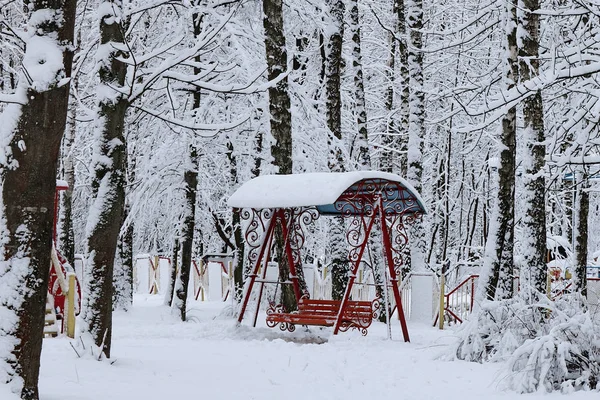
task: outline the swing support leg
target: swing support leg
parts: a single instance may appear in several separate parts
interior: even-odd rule
[[[260,252],[253,270],[251,275],[248,277],[249,281],[246,286],[241,309],[238,319],[238,323],[242,322],[247,307],[252,291],[252,289],[259,271],[262,261],[265,255],[268,251],[267,246],[273,233],[274,225],[273,220],[276,218],[273,216],[270,221],[264,236],[261,246]]]
[[[333,334],[336,335],[339,331],[341,326],[342,318],[347,307],[348,303],[359,266],[366,247],[368,243],[368,241],[376,216],[377,209],[376,209],[365,230],[365,238],[363,243],[359,246],[358,254],[350,275],[348,284],[345,291],[336,320]],[[365,216],[361,216],[362,220],[364,227],[364,220]]]
[[[397,275],[395,271],[391,247],[391,241],[383,206],[383,201],[380,197],[379,204],[379,211],[381,223],[381,227],[384,247],[384,251],[388,267],[390,281],[397,306],[398,316],[401,326],[405,343],[410,341],[408,330],[403,309],[402,302],[398,286],[398,282]],[[396,216],[396,218],[402,218],[401,214],[400,216]]]

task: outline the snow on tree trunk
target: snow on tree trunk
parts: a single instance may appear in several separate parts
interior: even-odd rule
[[[170,308],[173,304],[173,296],[176,284],[177,284],[177,274],[179,267],[179,260],[180,242],[178,236],[174,240],[172,252],[172,259],[169,280],[166,291],[164,304]]]
[[[386,97],[385,108],[389,115],[385,134],[382,140],[383,148],[381,153],[380,170],[388,172],[399,172],[402,176],[406,176],[407,170],[407,146],[409,119],[409,76],[405,9],[404,0],[393,0],[393,10],[396,19],[395,30],[390,36],[390,54],[387,64],[388,70],[387,75],[389,80]],[[400,88],[399,106],[395,107],[395,90],[396,86]],[[399,73],[398,78],[394,76],[396,63],[398,65]],[[398,56],[398,62],[395,61]]]
[[[580,292],[583,297],[587,296],[587,279],[588,245],[588,219],[590,202],[589,197],[589,183],[586,175],[584,173],[582,183],[578,186],[578,191],[576,195],[576,207],[575,212],[576,218],[575,259],[574,283],[575,291]]]
[[[118,241],[118,253],[115,262],[113,281],[114,290],[113,297],[113,308],[128,311],[133,303],[133,233],[134,227],[132,222],[129,222],[122,231]],[[129,206],[127,205],[124,210],[123,220],[126,221],[129,213]]]
[[[516,106],[512,106],[502,118],[500,145],[500,164],[498,170],[498,194],[492,211],[490,231],[487,239],[489,243],[486,247],[485,269],[490,271],[486,286],[486,293],[489,300],[511,298],[513,294],[513,284],[514,264],[513,257],[515,208],[514,210],[515,191],[516,126],[517,118]],[[506,49],[504,63],[504,83],[506,91],[512,89],[516,84],[519,75],[517,53],[517,5],[515,0],[506,4],[505,17]]]
[[[353,46],[352,55],[352,64],[354,71],[354,112],[356,116],[357,126],[357,137],[354,143],[354,148],[357,153],[357,163],[359,169],[371,169],[371,162],[368,133],[366,104],[363,73],[361,47],[361,40],[360,19],[358,5],[358,0],[350,0],[350,22]]]
[[[133,281],[134,261],[133,244],[135,221],[129,217],[133,204],[132,195],[131,191],[135,184],[136,178],[135,174],[136,162],[134,147],[136,136],[130,131],[127,138],[127,149],[126,178],[127,182],[125,204],[121,226],[118,244],[118,254],[117,259],[119,263],[115,265],[114,280],[114,309],[121,309],[127,311],[133,304],[134,279]]]
[[[187,302],[189,281],[191,271],[192,259],[193,245],[195,229],[196,202],[198,181],[198,153],[195,146],[190,146],[189,162],[188,167],[184,173],[185,195],[186,201],[183,222],[183,229],[181,237],[182,246],[181,251],[181,266],[175,290],[174,303],[174,307],[179,310],[181,320],[186,321]]]
[[[125,202],[126,166],[126,144],[124,134],[125,116],[129,105],[125,96],[114,88],[124,88],[127,65],[117,59],[129,57],[124,45],[123,30],[121,24],[121,3],[117,1],[101,3],[98,9],[100,28],[100,43],[97,53],[98,72],[100,81],[97,90],[97,115],[95,126],[92,187],[94,199],[88,215],[86,229],[88,257],[86,287],[83,305],[84,330],[89,332],[96,346],[109,358],[111,349],[113,297],[113,272],[119,234],[123,218]]]
[[[274,159],[273,163],[279,174],[292,174],[292,134],[291,103],[288,91],[288,80],[286,76],[276,84],[271,86],[268,91],[269,95],[270,124],[271,134],[275,141],[271,146],[271,154]],[[274,80],[287,70],[288,59],[283,20],[283,0],[263,0],[263,24],[265,35],[265,48],[268,71],[267,76],[269,80]],[[284,244],[281,230],[278,227],[275,231],[276,237],[275,244],[278,257],[280,279],[286,281],[291,273],[283,248]],[[286,310],[295,310],[296,304],[293,289],[291,285],[281,285],[282,303]],[[298,274],[301,286],[305,286],[301,267]]]
[[[0,116],[0,135],[3,145],[0,155],[2,213],[0,221],[3,259],[0,263],[0,280],[3,286],[0,295],[0,384],[8,383],[23,400],[35,400],[39,399],[38,382],[52,241],[54,200],[57,164],[61,141],[66,126],[72,58],[72,46],[75,16],[75,1],[49,1],[35,0],[28,4],[31,13],[25,41],[26,49],[22,67],[28,74],[20,76],[15,100],[18,104],[7,105]]]
[[[328,165],[331,172],[344,172],[346,168],[343,146],[341,120],[341,90],[342,48],[344,29],[344,16],[345,6],[343,0],[327,0],[326,4],[328,8],[330,20],[326,22],[329,35],[327,39],[326,64],[325,72],[326,118],[329,131],[328,138]],[[332,299],[341,299],[345,290],[349,270],[344,221],[343,217],[335,217],[330,219],[329,242],[331,260],[332,282]]]
[[[407,5],[407,22],[410,44],[408,51],[408,67],[410,88],[409,101],[409,107],[408,154],[407,179],[420,194],[422,188],[422,174],[423,170],[422,157],[425,133],[425,95],[423,85],[423,54],[422,50],[423,6],[422,0],[408,0]],[[426,240],[424,227],[420,222],[412,225],[411,231],[410,258],[411,269],[417,271],[425,269]]]
[[[75,138],[77,109],[77,100],[71,95],[69,102],[67,126],[63,137],[61,149],[61,178],[67,182],[69,188],[60,192],[60,214],[57,229],[57,248],[60,249],[61,253],[69,262],[73,263],[75,254],[75,246],[73,226],[72,203],[72,196],[75,183],[75,177],[72,150]],[[76,91],[77,84],[77,80],[72,83]]]
[[[545,179],[544,172],[545,154],[546,156],[543,107],[541,91],[538,90],[535,94],[528,97],[523,101],[523,122],[524,126],[520,138],[524,144],[521,164],[524,171],[523,177],[524,185],[523,195],[525,211],[522,223],[523,227],[522,233],[523,265],[523,278],[528,281],[533,289],[540,293],[545,293],[547,284],[546,245]],[[532,79],[539,75],[539,49],[540,15],[536,13],[539,9],[539,0],[521,0],[519,4],[521,9],[518,28],[522,34],[518,38],[520,62],[520,77],[523,82]]]

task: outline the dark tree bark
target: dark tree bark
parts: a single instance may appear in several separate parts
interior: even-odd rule
[[[192,145],[190,149],[188,169],[184,173],[184,177],[186,200],[185,215],[183,224],[181,258],[181,268],[175,292],[176,298],[175,306],[179,309],[181,320],[186,322],[186,317],[188,290],[192,260],[192,256],[195,226],[196,199],[198,180],[198,153],[196,148]]]
[[[513,280],[514,268],[513,251],[514,247],[515,191],[516,128],[517,118],[516,106],[510,108],[502,119],[500,166],[498,172],[498,196],[493,213],[495,233],[488,236],[489,240],[494,240],[491,270],[486,292],[489,299],[506,299],[513,296]],[[516,85],[519,75],[517,52],[517,2],[514,0],[507,3],[505,14],[506,35],[506,58],[504,62],[506,90],[510,90]]]
[[[230,239],[229,243],[234,246],[232,250],[235,252],[234,263],[233,265],[234,269],[233,273],[235,296],[236,300],[240,301],[243,293],[244,277],[244,265],[245,243],[242,232],[241,219],[241,210],[236,208],[232,213],[233,244]],[[227,157],[230,163],[230,183],[231,187],[237,187],[238,183],[238,175],[237,158],[235,154],[232,140],[231,137],[227,143]],[[260,168],[260,162],[257,167],[256,163],[254,168]]]
[[[383,148],[380,164],[382,171],[391,172],[398,172],[405,177],[407,173],[407,160],[409,117],[410,112],[409,103],[409,80],[406,21],[404,0],[394,0],[393,10],[396,17],[395,36],[391,38],[391,48],[388,63],[390,83],[387,90],[385,107],[388,113],[399,113],[399,118],[389,118],[386,135],[382,139]],[[394,105],[395,87],[399,87],[400,91],[399,106]],[[394,77],[396,63],[398,65],[399,75]]]
[[[276,142],[271,148],[271,154],[274,159],[274,164],[278,169],[278,174],[292,174],[292,131],[290,105],[290,99],[288,91],[288,80],[286,76],[275,85],[271,86],[268,91],[269,95],[269,104],[271,133]],[[288,60],[283,22],[282,0],[263,0],[263,10],[264,14],[263,23],[265,34],[265,46],[268,71],[267,76],[269,80],[274,80],[281,74],[286,72]]]
[[[54,200],[57,167],[61,140],[65,132],[70,83],[58,83],[63,78],[71,76],[72,52],[76,4],[74,0],[59,1],[34,0],[29,3],[30,11],[40,11],[32,29],[35,35],[31,41],[42,37],[46,40],[57,40],[56,50],[60,51],[58,45],[64,45],[63,64],[51,82],[35,82],[25,89],[26,101],[24,105],[8,108],[5,112],[16,112],[20,107],[20,113],[10,141],[7,163],[1,170],[2,183],[1,187],[5,222],[3,264],[0,280],[15,286],[5,288],[0,303],[4,318],[14,315],[14,324],[7,330],[0,331],[1,341],[6,344],[0,351],[0,363],[6,364],[9,382],[16,384],[23,400],[35,400],[39,399],[38,382],[46,302],[52,241]],[[54,16],[57,12],[64,17],[59,21],[52,18],[42,19],[40,15]]]
[[[537,91],[534,95],[527,97],[523,102],[523,132],[520,136],[526,147],[524,160],[522,162],[524,169],[524,179],[525,215],[523,219],[523,237],[524,265],[530,270],[530,284],[539,293],[545,293],[547,282],[546,247],[545,177],[543,170],[545,162],[545,134],[543,116],[543,107],[541,91]],[[526,81],[539,75],[539,47],[540,15],[536,13],[540,7],[539,0],[523,0],[523,9],[521,13],[519,24],[525,33],[522,38],[522,46],[519,50],[520,62],[520,77],[522,81]]]
[[[84,305],[83,318],[94,341],[108,359],[110,357],[112,334],[113,287],[113,272],[118,240],[125,207],[126,161],[126,143],[124,135],[124,121],[129,104],[124,95],[117,94],[110,98],[100,97],[98,106],[97,139],[95,151],[95,161],[92,185],[94,200],[88,221],[88,264],[90,268]],[[115,20],[114,9],[120,9],[120,2],[113,1],[113,9],[105,8],[106,14],[100,16],[100,44],[112,48],[105,64],[100,64],[99,71],[100,84],[106,87],[115,86],[124,87],[127,66],[118,60],[119,57],[125,58],[129,55],[110,43],[124,43],[123,27]]]
[[[408,0],[407,5],[407,25],[410,45],[407,51],[407,57],[409,80],[409,119],[408,142],[407,171],[407,178],[419,194],[422,190],[423,152],[425,133],[425,94],[423,86],[423,40],[421,31],[423,27],[423,0]],[[410,265],[412,270],[425,270],[425,260],[426,248],[425,231],[422,224],[415,224],[411,227],[410,258]]]
[[[175,307],[179,310],[181,320],[186,322],[186,316],[188,292],[189,280],[191,272],[192,264],[194,236],[196,227],[195,220],[198,178],[199,156],[197,147],[193,143],[189,145],[188,161],[184,175],[185,194],[186,200],[183,225],[183,229],[181,233],[181,263],[179,277],[176,284],[175,291]],[[197,37],[202,31],[202,27],[205,14],[193,13],[192,20],[194,36]],[[200,108],[201,100],[201,90],[197,89],[193,94],[193,102],[192,109],[196,110]],[[193,67],[194,74],[200,73],[200,68]],[[197,55],[194,60],[199,63],[202,59]]]
[[[68,189],[61,192],[60,197],[60,216],[58,230],[58,247],[62,255],[70,262],[74,262],[75,254],[75,245],[73,225],[72,206],[72,196],[75,180],[73,161],[71,153],[76,131],[76,119],[77,103],[75,99],[71,96],[68,112],[67,128],[63,137],[61,149],[61,162],[62,166],[60,176],[68,183]],[[77,81],[71,83],[76,87]]]
[[[118,262],[115,260],[115,267],[113,283],[114,288],[113,299],[113,308],[128,311],[133,303],[133,237],[134,227],[132,222],[125,227],[125,230],[119,238],[118,243]],[[127,205],[124,210],[122,226],[125,222],[129,213],[129,206]]]
[[[341,91],[340,87],[342,68],[342,47],[344,31],[344,19],[345,5],[343,0],[326,0],[331,19],[329,29],[330,34],[328,38],[326,57],[326,78],[325,82],[326,94],[326,119],[329,130],[328,143],[329,154],[328,159],[328,165],[331,172],[344,172],[346,168],[344,156],[341,123]],[[330,220],[329,248],[331,252],[332,298],[338,300],[342,298],[346,288],[350,267],[348,262],[344,220],[342,217],[335,217]]]
[[[362,61],[361,40],[360,19],[358,5],[358,0],[351,0],[350,17],[353,47],[352,54],[352,62],[354,77],[354,87],[355,113],[357,125],[357,137],[354,143],[354,150],[356,154],[358,169],[371,169],[371,162],[368,133],[366,104]]]
[[[180,243],[179,238],[175,238],[173,246],[172,259],[172,264],[171,271],[169,279],[169,284],[167,288],[167,292],[165,295],[165,305],[171,307],[173,304],[173,298],[174,290],[177,280],[177,275],[179,264],[179,257]]]
[[[123,212],[123,220],[121,223],[121,233],[118,242],[118,252],[113,281],[114,287],[114,294],[113,298],[114,304],[114,309],[121,309],[127,312],[133,304],[133,295],[134,289],[133,270],[134,266],[133,249],[134,221],[126,222],[132,205],[127,192],[126,193],[125,204]],[[135,159],[134,152],[127,148],[126,179],[128,183],[127,188],[131,188],[135,180]],[[128,138],[127,141],[135,142]]]
[[[279,174],[292,174],[292,127],[291,122],[290,99],[288,91],[288,80],[287,76],[269,88],[269,104],[271,133],[276,142],[271,147],[271,154],[274,159],[274,164]],[[285,73],[288,61],[283,20],[282,0],[263,0],[263,25],[265,33],[265,46],[267,62],[268,80],[276,79],[281,73]],[[284,251],[283,235],[279,226],[275,231],[276,237],[275,244],[276,248],[275,252],[279,266],[279,276],[282,281],[288,280],[290,269]],[[281,286],[282,305],[289,311],[296,309],[296,301],[292,286],[285,284]]]
[[[588,228],[589,202],[589,184],[587,176],[584,174],[582,183],[580,184],[576,199],[577,207],[576,235],[575,256],[575,275],[574,284],[575,290],[583,296],[587,296],[587,270],[588,248]]]
[[[332,172],[341,172],[345,171],[345,164],[344,155],[342,147],[341,112],[341,95],[342,47],[344,31],[344,16],[345,6],[343,0],[326,0],[331,18],[329,30],[330,34],[327,44],[326,61],[326,78],[325,82],[326,90],[326,117],[327,123],[330,133],[328,140],[329,153],[328,162],[329,167]]]

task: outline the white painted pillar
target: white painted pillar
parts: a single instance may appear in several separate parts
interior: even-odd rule
[[[431,324],[434,318],[435,306],[434,306],[436,299],[434,299],[434,273],[424,272],[411,273],[411,286],[410,305],[404,305],[406,308],[410,306],[410,321],[422,322],[427,324]]]

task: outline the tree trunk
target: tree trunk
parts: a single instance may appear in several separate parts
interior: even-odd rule
[[[113,286],[114,290],[113,297],[114,309],[120,309],[126,311],[130,309],[133,303],[133,234],[134,228],[133,223],[129,223],[120,237],[118,241],[118,256],[115,265],[113,281]],[[124,210],[122,227],[125,222],[129,213],[129,206],[127,205]]]
[[[542,98],[540,90],[533,95],[528,97],[523,102],[523,133],[521,137],[525,147],[522,163],[524,170],[524,186],[525,214],[523,220],[522,238],[524,257],[524,266],[527,270],[524,276],[538,293],[545,293],[547,284],[546,245],[545,177],[543,170],[546,156]],[[519,23],[521,28],[526,33],[522,37],[522,46],[520,50],[520,76],[522,81],[526,81],[539,75],[539,46],[540,16],[536,13],[539,9],[539,0],[522,0],[522,10]]]
[[[371,169],[371,162],[368,133],[367,116],[362,61],[360,20],[359,15],[358,0],[351,0],[350,17],[353,47],[352,58],[352,62],[354,71],[354,88],[355,98],[354,112],[356,117],[357,127],[357,138],[354,142],[354,148],[356,152],[357,162],[359,169]]]
[[[399,118],[388,117],[387,131],[382,141],[383,145],[381,163],[381,170],[388,172],[398,172],[405,177],[407,173],[407,161],[409,118],[410,111],[409,102],[410,91],[409,86],[408,49],[406,37],[406,21],[404,0],[394,0],[393,11],[396,17],[395,31],[391,38],[391,46],[390,57],[388,61],[389,77],[390,81],[387,92],[385,107],[389,114],[399,115]],[[395,86],[400,87],[400,95],[398,109],[394,107]],[[399,74],[397,79],[394,74],[396,64],[398,64]],[[398,56],[398,63],[394,60]],[[396,47],[398,53],[396,57]]]
[[[94,199],[87,222],[88,267],[89,271],[84,299],[83,318],[94,341],[108,359],[110,358],[112,327],[113,293],[113,272],[119,234],[125,208],[126,160],[126,144],[124,134],[125,117],[129,105],[127,100],[122,94],[103,95],[110,86],[124,87],[127,66],[116,58],[126,58],[128,54],[119,49],[124,48],[115,44],[124,43],[123,28],[118,22],[122,3],[114,1],[111,8],[102,8],[104,15],[100,15],[100,46],[111,50],[99,68],[100,87],[98,95],[98,112],[95,143],[92,187]]]
[[[75,256],[75,244],[73,227],[72,204],[72,196],[75,183],[75,178],[72,151],[73,144],[75,139],[77,110],[77,101],[72,95],[69,104],[67,126],[63,137],[61,149],[61,160],[62,168],[60,177],[68,183],[68,189],[60,192],[60,214],[57,236],[58,240],[57,247],[61,253],[69,262],[73,263]],[[77,79],[73,83],[75,89],[77,86]]]
[[[186,321],[186,315],[188,291],[192,260],[193,243],[195,230],[196,199],[198,180],[198,157],[197,150],[194,146],[190,146],[190,156],[189,167],[184,173],[185,190],[186,198],[185,215],[183,224],[180,272],[175,291],[175,306],[180,312],[180,317],[182,321]]]
[[[577,220],[576,221],[576,232],[574,284],[575,290],[583,296],[587,296],[587,270],[588,248],[588,226],[589,204],[589,194],[588,190],[589,186],[588,177],[584,174],[582,182],[579,187],[576,199],[577,206],[576,211]]]
[[[422,187],[422,156],[425,133],[425,95],[423,85],[423,56],[422,49],[423,5],[422,0],[411,0],[407,2],[408,8],[408,25],[410,45],[408,52],[408,68],[410,88],[409,99],[410,112],[409,117],[409,126],[407,179],[420,194]],[[422,223],[416,223],[411,227],[410,263],[411,269],[417,271],[425,269],[425,257],[426,251],[425,230]]]
[[[271,134],[276,141],[271,147],[271,153],[278,174],[292,174],[292,132],[290,104],[291,104],[288,89],[288,79],[287,76],[269,89],[269,102]],[[283,21],[283,8],[282,0],[263,0],[263,10],[264,14],[263,23],[265,34],[265,47],[268,71],[268,79],[273,80],[286,71],[288,62]],[[281,230],[278,227],[275,231],[276,237],[275,243],[280,279],[286,281],[291,273],[283,248],[284,244]],[[282,304],[288,312],[297,308],[292,285],[281,285]],[[301,267],[299,271],[299,280],[304,283]]]
[[[341,93],[342,49],[344,29],[344,16],[345,6],[343,0],[326,0],[331,19],[328,28],[330,33],[327,44],[326,61],[326,117],[329,130],[328,143],[329,154],[328,159],[328,165],[331,172],[342,172],[346,170],[341,127]],[[344,220],[343,217],[335,217],[330,219],[330,230],[329,241],[331,261],[332,283],[332,298],[338,300],[342,298],[347,284],[350,268],[348,262]]]
[[[488,238],[491,246],[486,246],[486,258],[491,261],[489,277],[486,290],[487,296],[490,300],[511,298],[513,294],[513,285],[514,263],[513,259],[514,239],[515,166],[516,150],[516,128],[517,116],[516,106],[510,108],[502,119],[502,127],[500,151],[500,166],[498,172],[498,196],[492,212],[493,223]],[[504,64],[505,74],[504,78],[506,91],[512,89],[516,84],[519,77],[517,50],[517,1],[513,0],[507,4],[505,12],[506,50]]]
[[[175,238],[173,246],[171,267],[169,281],[165,295],[165,302],[164,304],[170,307],[173,305],[173,299],[174,289],[177,283],[177,278],[179,262],[179,251],[180,245],[179,238]]]
[[[119,262],[115,268],[114,290],[115,290],[114,300],[115,302],[114,309],[121,309],[127,311],[133,304],[134,282],[133,276],[134,266],[133,241],[135,224],[133,219],[127,223],[127,219],[132,206],[132,201],[130,191],[135,182],[135,175],[136,161],[134,147],[128,143],[135,143],[137,138],[133,132],[129,132],[126,145],[127,145],[126,180],[128,181],[123,216],[123,220],[121,224],[121,233],[118,243],[118,258]]]
[[[61,140],[65,130],[70,84],[59,81],[63,78],[71,76],[72,53],[69,46],[73,41],[76,1],[50,1],[34,0],[28,4],[33,13],[29,28],[35,34],[28,39],[26,57],[32,62],[41,56],[29,52],[36,52],[42,41],[46,50],[62,59],[62,64],[48,67],[43,76],[39,76],[33,68],[29,71],[30,84],[23,75],[18,90],[24,105],[8,105],[0,116],[6,146],[1,178],[2,201],[4,209],[3,236],[3,260],[0,264],[0,278],[4,284],[0,300],[3,327],[0,331],[0,383],[10,383],[14,392],[19,393],[23,400],[35,400],[39,399],[38,382],[48,284],[54,213],[54,201],[57,166]],[[57,13],[63,17],[58,20],[53,18]],[[48,79],[48,71],[52,77]]]

